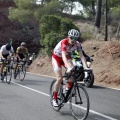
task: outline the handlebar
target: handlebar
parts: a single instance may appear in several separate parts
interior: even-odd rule
[[[75,72],[76,73],[80,72],[80,70],[74,69],[72,70],[70,71],[72,72],[67,73],[66,71],[65,74],[62,76],[64,77],[68,80],[71,76],[75,76]],[[83,71],[84,72],[88,72],[88,73],[92,72],[92,69],[81,69],[81,73]]]

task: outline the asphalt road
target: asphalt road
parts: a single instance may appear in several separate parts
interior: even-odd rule
[[[64,104],[66,105],[58,112],[54,111],[52,107],[51,107],[49,95],[49,89],[51,82],[54,78],[46,77],[41,76],[27,73],[26,77],[24,81],[13,80],[10,84],[0,82],[0,120],[74,120],[74,119],[71,115],[70,110],[68,104]],[[120,120],[120,90],[115,90],[107,88],[96,86],[92,87],[94,88],[86,88],[88,92],[90,100],[90,111],[87,120]]]

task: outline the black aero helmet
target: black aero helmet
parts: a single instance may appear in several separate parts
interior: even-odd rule
[[[6,50],[9,50],[7,51],[11,50],[11,46],[8,42],[8,44],[6,44]]]
[[[22,41],[21,46],[26,46],[26,44],[27,43],[23,42]]]

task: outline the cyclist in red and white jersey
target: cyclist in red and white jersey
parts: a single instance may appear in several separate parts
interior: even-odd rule
[[[66,67],[67,69],[68,74],[73,68],[74,70],[74,67],[72,63],[72,62],[68,56],[68,54],[75,50],[77,50],[78,51],[84,67],[84,69],[88,69],[87,66],[86,61],[83,55],[81,47],[81,44],[77,41],[80,35],[80,32],[74,29],[70,29],[72,30],[68,31],[68,37],[60,41],[56,46],[53,51],[52,59],[52,63],[55,74],[57,78],[57,80],[55,84],[54,89],[53,102],[52,100],[53,104],[54,107],[58,107],[57,99],[57,95],[61,81],[63,80],[61,67],[62,65]],[[69,79],[68,84],[68,89],[72,86],[73,80],[71,79],[73,78]]]

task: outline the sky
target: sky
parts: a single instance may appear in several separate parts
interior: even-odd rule
[[[78,14],[80,14],[80,11],[83,10],[83,6],[79,3],[78,2],[74,2],[75,6],[75,8],[74,8],[72,13],[73,15]],[[68,13],[69,13],[69,12],[68,11]]]
[[[84,9],[83,8],[81,4],[77,2],[72,2],[75,4],[75,8],[74,8],[72,13],[73,15],[78,14],[80,14],[80,11]],[[40,4],[41,2],[41,0],[37,0],[37,2],[35,3]],[[69,13],[70,13],[70,11],[66,12]]]

